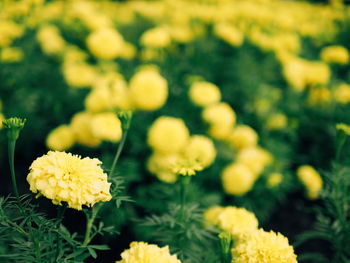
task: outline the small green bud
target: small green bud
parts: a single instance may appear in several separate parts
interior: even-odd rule
[[[124,132],[129,129],[132,117],[132,111],[130,110],[122,110],[117,113],[118,117],[121,121],[122,125],[122,131]]]
[[[10,118],[3,120],[3,128],[7,129],[7,135],[9,140],[17,140],[19,136],[20,132],[23,128],[25,124],[26,120],[27,119],[16,118],[18,117],[12,117],[14,118]]]

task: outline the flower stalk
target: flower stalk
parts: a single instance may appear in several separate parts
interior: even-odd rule
[[[219,234],[220,243],[220,247],[221,263],[231,263],[231,252],[232,240],[232,236],[230,233],[226,232],[223,232]]]

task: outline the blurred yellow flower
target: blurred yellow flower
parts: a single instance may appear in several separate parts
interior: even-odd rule
[[[171,117],[162,116],[155,120],[155,121],[149,129],[147,142],[155,151],[165,153],[175,153],[181,151],[185,147],[188,142],[189,138],[189,131],[182,119],[175,118]]]
[[[286,115],[282,113],[275,113],[268,117],[266,124],[266,128],[270,130],[280,130],[286,128],[286,127],[288,123],[288,119]]]
[[[341,46],[329,46],[324,48],[323,48],[320,55],[322,60],[329,63],[337,63],[343,65],[347,64],[349,61],[349,53],[347,49],[345,47]]]
[[[181,262],[176,255],[171,255],[168,246],[162,247],[162,248],[152,244],[148,244],[144,242],[133,242],[130,244],[130,248],[121,253],[121,261],[116,261],[116,263],[181,263]]]
[[[196,105],[204,107],[219,102],[221,98],[221,93],[219,88],[215,85],[209,82],[201,81],[197,81],[199,82],[194,82],[191,86],[189,92],[189,96],[193,103],[197,104]]]
[[[158,177],[158,179],[164,182],[169,183],[174,183],[177,179],[177,175],[174,171],[174,167],[178,159],[179,158],[177,154],[169,154],[153,153],[147,162],[147,169],[152,173]]]
[[[241,239],[237,242],[232,250],[232,255],[235,263],[297,263],[296,256],[293,247],[289,245],[288,239],[281,234],[273,232],[274,231],[266,232],[260,228],[250,235],[246,235],[245,237]]]
[[[341,104],[348,104],[350,101],[350,85],[346,84],[341,84],[335,88],[334,93],[334,97],[335,101]]]
[[[308,103],[313,106],[330,102],[331,98],[331,94],[329,89],[325,87],[312,87],[309,92]]]
[[[103,113],[99,113],[92,116],[91,121],[91,129],[93,136],[99,139],[106,141],[115,142],[113,143],[120,141],[122,134],[121,122],[115,113],[109,112],[105,112]]]
[[[111,28],[100,28],[93,32],[88,36],[86,41],[89,51],[96,57],[102,59],[113,59],[121,54],[125,44],[122,36],[115,29]]]
[[[253,130],[250,126],[244,125],[237,125],[233,130],[231,134],[229,135],[228,140],[237,150],[240,150],[248,147],[252,147],[256,145],[257,145],[258,140],[258,136],[254,129]]]
[[[323,181],[319,173],[311,166],[307,165],[302,165],[304,166],[300,166],[297,170],[297,176],[299,180],[303,183],[307,190],[307,194],[310,199],[314,199],[318,198],[323,186]]]
[[[51,131],[48,136],[46,140],[46,144],[49,149],[52,150],[59,151],[63,151],[67,150],[73,146],[75,142],[75,137],[74,133],[72,129],[69,125],[61,125]]]
[[[211,207],[210,207],[204,211],[203,216],[205,225],[218,225],[219,223],[219,215],[224,209],[224,207],[218,206],[213,206]]]
[[[97,73],[96,69],[92,66],[88,64],[84,63],[65,63],[63,66],[63,74],[68,85],[73,86],[71,87],[81,88],[90,87],[96,79],[97,77]]]
[[[254,175],[250,170],[250,169],[243,164],[236,163],[232,163],[223,170],[222,175],[222,181],[223,187],[225,192],[232,195],[239,195],[237,196],[243,195],[252,189],[253,186],[255,181],[255,177]]]
[[[214,29],[214,33],[220,38],[231,45],[237,47],[242,45],[244,38],[244,36],[242,32],[238,29],[232,25],[225,23],[222,22],[220,23],[215,24]]]
[[[39,29],[36,36],[39,43],[43,52],[48,55],[57,55],[63,52],[66,45],[65,41],[62,37],[59,30],[56,26],[52,25],[44,25],[39,28]]]
[[[198,135],[193,135],[195,136],[191,136],[184,150],[183,154],[186,159],[190,160],[194,160],[198,162],[203,168],[205,168],[209,166],[214,162],[216,155],[216,150],[213,141],[208,138],[204,136]]]
[[[192,176],[196,174],[197,172],[203,170],[203,166],[196,160],[183,158],[178,158],[173,168],[173,172],[179,175],[186,176]]]
[[[24,54],[22,49],[20,48],[11,47],[7,47],[1,50],[0,51],[0,61],[4,63],[9,63],[18,62],[22,60],[23,60]]]
[[[24,31],[24,28],[18,24],[15,23],[15,22],[8,20],[0,20],[0,48],[10,46],[15,39],[23,35]]]
[[[204,108],[203,113],[202,111],[202,116],[205,121],[211,125],[218,127],[233,127],[235,123],[236,119],[236,115],[234,111],[230,105],[226,103],[222,102],[220,103],[214,104]]]
[[[283,177],[282,174],[278,173],[273,173],[269,174],[269,175],[267,179],[267,185],[269,188],[273,188],[277,186],[283,181]]]
[[[339,130],[343,131],[346,135],[350,136],[350,126],[346,124],[342,123],[338,123],[336,126],[336,129]]]
[[[171,42],[171,38],[169,33],[167,29],[164,27],[156,27],[148,30],[143,33],[140,40],[141,44],[146,47],[155,48],[163,48],[169,46]]]
[[[236,162],[239,163],[243,164],[248,168],[249,168],[255,177],[258,177],[267,165],[271,163],[272,159],[272,157],[270,153],[263,149],[259,147],[248,147],[250,148],[245,148],[239,152],[238,153],[236,158]]]
[[[52,200],[53,204],[61,204],[61,202],[67,202],[69,207],[79,210],[81,210],[83,205],[92,206],[97,202],[102,201],[109,201],[112,197],[109,192],[111,184],[107,182],[107,176],[100,167],[101,162],[97,158],[91,159],[87,157],[82,159],[78,156],[63,152],[57,152],[49,151],[47,155],[38,158],[30,165],[30,172],[27,177],[27,180],[30,185],[30,190],[35,193],[39,193]]]
[[[148,68],[145,68],[136,73],[131,79],[129,84],[130,96],[132,101],[135,108],[143,110],[154,110],[158,109],[163,106],[166,102],[168,95],[168,87],[166,79],[161,76],[157,70]]]
[[[95,137],[92,132],[91,122],[92,118],[92,114],[90,114],[86,112],[80,112],[76,114],[72,117],[71,123],[71,127],[74,132],[76,139],[77,143],[89,147],[96,147],[100,145],[101,141],[101,139]]]

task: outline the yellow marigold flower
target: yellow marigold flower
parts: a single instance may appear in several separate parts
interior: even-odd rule
[[[186,176],[190,176],[195,175],[197,171],[199,171],[203,170],[203,166],[196,160],[194,160],[183,158],[179,158],[176,162],[173,168],[173,172],[180,175]]]
[[[56,55],[62,53],[66,45],[65,41],[64,40],[61,36],[59,30],[56,26],[52,25],[43,25],[38,31],[36,37],[40,45],[42,50],[45,54],[52,55]]]
[[[15,39],[23,35],[24,31],[23,27],[19,25],[12,21],[8,20],[1,20],[0,23],[0,47],[6,47],[10,46],[14,39]]]
[[[97,73],[94,67],[85,63],[65,63],[63,66],[63,74],[66,81],[70,86],[78,88],[82,88],[91,86],[96,79],[97,77]]]
[[[219,225],[219,217],[220,213],[224,210],[224,207],[218,206],[212,206],[204,211],[203,216],[205,221],[205,225]]]
[[[343,65],[347,64],[349,61],[349,53],[347,49],[345,47],[341,46],[329,46],[324,48],[323,48],[320,55],[322,60],[329,63],[337,63]]]
[[[302,165],[304,166],[300,166],[297,170],[297,176],[299,180],[303,183],[307,190],[307,194],[310,199],[314,199],[318,198],[323,186],[323,181],[319,173],[311,166],[307,165]]]
[[[322,62],[321,62],[315,61],[317,62],[307,62],[307,66],[304,69],[304,75],[305,83],[309,85],[319,84],[322,85],[326,84],[329,82],[331,75],[331,71],[328,65]]]
[[[93,136],[99,139],[107,141],[116,142],[120,141],[122,134],[121,122],[118,117],[114,113],[110,112],[106,112],[102,113],[99,113],[95,115],[92,116],[91,123],[91,127]]]
[[[6,47],[8,48],[4,48],[1,52],[0,50],[0,61],[2,61],[4,63],[9,63],[18,62],[22,60],[24,55],[22,49],[13,47]]]
[[[92,118],[92,115],[86,112],[80,112],[76,114],[72,117],[71,123],[71,127],[74,132],[76,139],[77,143],[89,147],[96,147],[101,143],[101,139],[95,137],[92,132],[91,122]]]
[[[170,117],[162,116],[157,119],[152,125],[149,129],[148,134],[148,144],[155,150],[159,152],[166,153],[175,153],[181,151],[185,146],[189,139],[189,131],[185,124],[181,119]]]
[[[199,106],[205,107],[215,103],[218,103],[221,99],[221,93],[219,88],[215,85],[209,82],[201,81],[197,81],[199,82],[194,82],[191,86],[189,92],[189,96],[193,103],[194,103]]]
[[[223,187],[225,192],[232,195],[243,195],[252,189],[253,186],[255,181],[255,175],[251,172],[249,168],[242,164],[236,163],[232,163],[223,170],[222,175],[222,181]]]
[[[251,147],[256,145],[258,141],[258,136],[254,129],[253,130],[250,126],[244,125],[237,125],[233,130],[229,137],[228,136],[228,141],[238,150],[245,149],[243,148]]]
[[[168,31],[165,27],[157,27],[148,30],[143,33],[140,40],[142,45],[146,47],[155,48],[162,48],[167,47],[171,43],[171,39],[170,35]]]
[[[131,78],[129,88],[132,101],[135,107],[142,110],[154,110],[158,109],[164,105],[167,99],[168,95],[168,87],[166,79],[164,78],[154,69],[145,68],[138,72]]]
[[[274,113],[276,114],[272,114],[268,119],[266,124],[266,128],[270,130],[280,130],[286,127],[288,123],[288,119],[285,114],[281,113]]]
[[[177,178],[177,174],[173,171],[175,165],[179,157],[175,154],[169,154],[153,153],[149,159],[148,160],[147,165],[147,169],[156,176],[160,180],[167,183],[172,183],[176,182]]]
[[[152,244],[148,244],[144,242],[133,242],[130,244],[130,248],[121,253],[121,261],[116,261],[116,263],[181,263],[181,262],[176,255],[171,255],[168,246],[166,246],[161,248],[156,245]]]
[[[248,235],[236,242],[234,247],[232,250],[232,256],[234,263],[291,263],[297,263],[296,256],[293,247],[289,245],[288,239],[281,234],[273,232],[274,231],[266,232],[262,229],[258,229],[252,235]]]
[[[95,57],[103,59],[113,59],[120,55],[124,47],[124,41],[122,36],[115,29],[111,28],[101,28],[91,33],[87,38],[86,42],[89,50]]]
[[[230,105],[222,102],[223,103],[219,103],[211,105],[205,108],[202,114],[203,119],[211,125],[213,125],[219,127],[233,127],[235,123],[236,119],[236,115],[234,111]]]
[[[300,92],[304,90],[306,84],[304,76],[304,66],[305,68],[303,61],[300,59],[287,59],[289,60],[284,63],[283,70],[283,74],[287,81],[295,90]]]
[[[91,159],[87,157],[82,159],[78,156],[63,152],[57,152],[49,151],[47,155],[38,158],[30,165],[30,172],[27,177],[27,180],[30,185],[30,190],[35,193],[39,193],[52,200],[53,204],[61,204],[61,202],[67,202],[69,207],[79,210],[81,210],[83,205],[92,207],[96,202],[103,201],[109,201],[112,197],[109,192],[111,184],[107,182],[107,174],[105,174],[100,166],[101,162],[97,158]]]
[[[341,104],[348,104],[350,101],[350,85],[346,84],[342,84],[335,88],[334,93],[334,97],[335,101]]]
[[[232,234],[235,238],[239,238],[243,235],[251,232],[258,229],[258,221],[255,215],[251,212],[243,208],[239,208],[231,206],[226,207],[219,213],[218,218],[219,223],[218,224],[219,228],[223,230]]]
[[[211,125],[209,128],[208,133],[213,137],[220,140],[228,140],[229,137],[232,131],[232,126],[227,126],[215,125]]]
[[[194,35],[191,29],[186,25],[172,25],[169,29],[169,33],[171,37],[171,39],[177,42],[182,43],[187,43],[191,41],[193,39]]]
[[[338,123],[336,126],[336,129],[339,130],[343,131],[346,135],[350,136],[350,126],[346,124],[342,123]]]
[[[51,131],[46,140],[46,144],[49,149],[51,150],[60,151],[64,151],[70,148],[74,145],[75,141],[75,136],[73,131],[70,126],[66,125],[61,125]]]
[[[325,87],[315,87],[310,89],[308,100],[308,103],[313,106],[329,102],[331,98],[331,94],[329,90]]]
[[[235,27],[234,26],[227,23],[224,23],[220,22],[222,23],[217,23],[214,27],[214,33],[220,38],[229,44],[237,47],[242,45],[244,38],[243,33]]]
[[[189,141],[184,151],[183,155],[184,155],[186,159],[192,160],[196,160],[201,165],[205,168],[211,165],[214,161],[216,157],[216,151],[213,141],[208,138],[204,136],[198,135],[193,135],[195,136],[191,136]]]
[[[259,147],[250,147],[242,150],[237,154],[236,161],[238,163],[244,164],[253,173],[255,177],[258,177],[267,165],[272,161],[272,157],[270,153],[263,149]]]
[[[267,181],[267,185],[269,188],[273,188],[277,186],[282,182],[283,178],[282,174],[278,173],[272,173],[268,176]]]
[[[133,59],[135,56],[137,51],[135,46],[133,44],[126,42],[124,42],[121,52],[119,56],[124,59]]]

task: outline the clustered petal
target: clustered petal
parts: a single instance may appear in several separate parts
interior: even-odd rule
[[[67,202],[69,207],[79,210],[81,210],[83,205],[92,206],[97,202],[102,201],[109,201],[112,197],[110,193],[110,184],[107,180],[107,176],[100,166],[102,162],[95,158],[92,159],[87,157],[83,159],[79,156],[69,153],[54,151],[49,151],[47,155],[37,158],[30,167],[30,172],[26,178],[30,185],[30,190],[35,193],[39,193],[52,200],[53,204],[61,204],[61,202]]]

